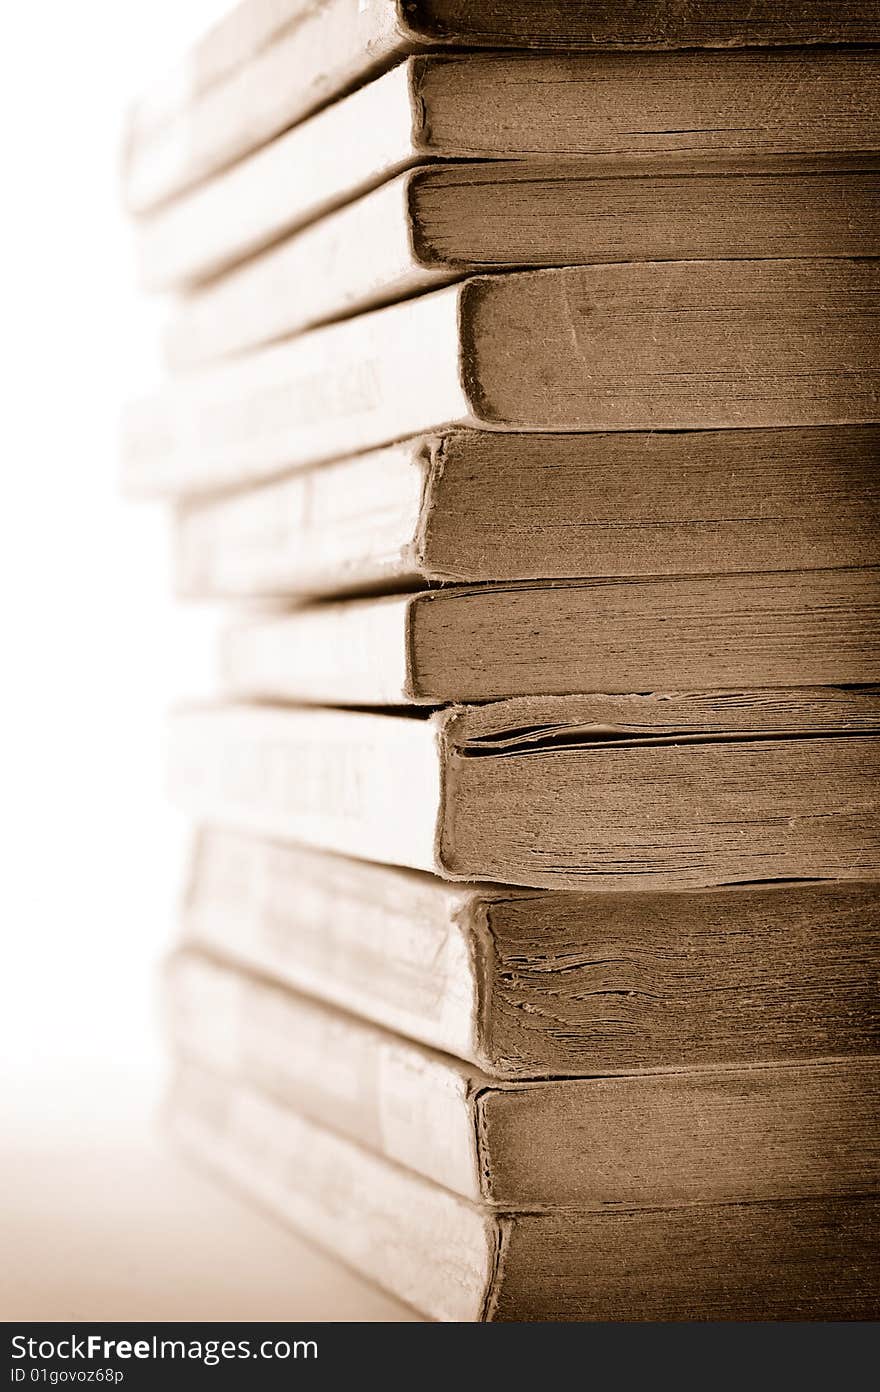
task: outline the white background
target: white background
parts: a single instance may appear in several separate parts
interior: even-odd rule
[[[7,7],[3,24],[2,143],[3,536],[2,729],[3,853],[2,1068],[15,1108],[47,1118],[82,1114],[87,1094],[106,1089],[143,1107],[154,1096],[161,1069],[155,1018],[155,966],[171,934],[183,830],[162,799],[162,712],[176,697],[207,689],[209,615],[174,611],[168,570],[167,519],[161,510],[118,497],[116,442],[121,403],[156,379],[155,324],[159,308],[142,300],[136,287],[128,230],[119,205],[117,169],[126,102],[227,7],[221,0],[41,0]]]

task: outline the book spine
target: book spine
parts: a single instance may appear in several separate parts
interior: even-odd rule
[[[468,408],[458,368],[458,291],[453,287],[309,333],[177,383],[131,407],[123,424],[123,470],[130,489],[184,494],[226,485],[242,485],[326,460],[377,447],[467,416]]]
[[[421,695],[413,675],[411,626],[413,605],[407,598],[385,597],[374,603],[346,603],[305,610],[301,613],[255,617],[231,623],[220,636],[219,667],[223,688],[235,698],[315,703],[336,706],[395,707],[432,700],[429,694]]]
[[[399,29],[397,0],[330,0],[327,4],[308,5],[300,20],[224,81],[219,81],[186,106],[178,117],[164,123],[143,141],[135,135],[128,152],[124,186],[129,210],[141,214],[256,148],[365,79],[373,78],[406,54],[412,44]]]
[[[185,940],[412,1039],[485,1067],[481,1041],[491,1000],[492,958],[485,903],[479,894],[455,890],[437,881],[382,867],[329,857],[213,829],[200,832],[191,861],[190,883],[182,911]]]
[[[454,278],[452,272],[420,267],[412,250],[405,181],[395,180],[340,210],[217,280],[191,293],[179,305],[165,333],[165,357],[172,371],[189,369],[242,350],[433,288]]]
[[[299,595],[305,597],[420,579],[420,540],[425,506],[431,506],[427,453],[418,442],[341,461],[231,496],[183,503],[176,513],[174,559],[177,592],[185,597]]]
[[[481,1192],[472,1091],[474,1081],[467,1069],[393,1036],[192,952],[181,952],[168,964],[166,977],[171,1033],[180,1052],[219,1074],[242,1079],[313,1120],[473,1201],[480,1200]]]
[[[142,281],[153,287],[188,285],[220,270],[327,215],[383,183],[413,161],[407,67],[399,67],[259,149],[235,165],[139,220],[136,231]],[[297,271],[281,248],[277,257],[271,252],[243,276],[245,285],[265,283],[268,266],[276,282]],[[221,324],[223,335],[213,354],[228,350],[229,327]],[[314,283],[299,281],[314,296],[321,287],[320,278]],[[232,288],[221,302],[225,309],[232,296]],[[239,285],[240,277],[233,271],[230,285]],[[206,307],[217,303],[207,291]],[[212,322],[221,321],[220,303]],[[352,223],[349,218],[341,224],[342,231]],[[363,221],[369,214],[352,214]]]
[[[181,712],[172,718],[169,729],[169,791],[183,809],[201,820],[352,857],[423,870],[434,870],[440,786],[439,761],[431,722],[340,711],[231,706]]]
[[[144,140],[158,127],[183,111],[196,97],[256,56],[283,32],[288,25],[297,21],[302,0],[241,0],[236,6],[216,22],[166,76],[153,84],[131,107],[128,124],[131,140]]]
[[[309,1121],[252,1089],[232,1085],[200,1068],[183,1068],[178,1075],[169,1106],[169,1120],[175,1135],[187,1150],[309,1238],[429,1317],[445,1321],[475,1321],[483,1317],[497,1265],[499,1220],[431,1182],[398,1167]]]

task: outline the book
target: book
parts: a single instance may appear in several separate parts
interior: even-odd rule
[[[565,1320],[864,1319],[878,1316],[877,1199],[870,1195],[636,1209],[500,1211],[469,1201],[311,1121],[259,1091],[192,1065],[179,1070],[167,1117],[179,1144],[208,1168],[430,1318],[447,1321]]]
[[[220,636],[219,665],[223,686],[234,698],[349,706],[402,706],[592,692],[621,693],[725,686],[864,685],[880,681],[880,569],[847,569],[673,578],[526,582],[447,588],[253,615],[232,621]]]
[[[141,271],[146,281],[163,285],[206,277],[425,160],[519,160],[576,159],[587,176],[642,173],[753,172],[838,168],[850,160],[875,162],[880,145],[880,125],[874,100],[878,75],[878,56],[873,50],[787,49],[771,52],[570,55],[563,58],[522,54],[450,55],[414,60],[398,67],[180,196],[141,216],[134,226]],[[741,121],[742,106],[749,106],[749,123]]]
[[[735,175],[585,177],[577,166],[512,162],[429,167],[398,178],[181,299],[165,332],[165,353],[172,370],[188,369],[323,323],[401,299],[468,274],[481,271],[631,261],[828,256],[877,256],[880,246],[875,210],[880,199],[880,173],[869,171]]]
[[[766,0],[744,21],[742,6],[730,0],[721,7],[713,0],[673,15],[667,3],[629,4],[625,12],[610,0],[600,5],[536,5],[530,0],[494,7],[451,4],[442,16],[437,0],[401,5],[392,0],[335,0],[321,5],[303,5],[285,30],[199,90],[199,58],[162,81],[156,96],[135,107],[128,129],[124,165],[124,185],[130,209],[137,210],[152,206],[238,159],[342,94],[425,48],[451,46],[523,49],[530,47],[561,50],[563,63],[576,49],[738,47],[749,43],[784,45],[849,42],[870,43],[880,38],[880,28],[871,7],[856,0],[835,8],[826,0],[801,6],[797,17],[782,13],[778,4]]]
[[[874,956],[880,923],[878,884],[844,881],[765,884],[670,892],[569,892],[451,884],[439,878],[205,826],[194,845],[180,929],[184,943],[459,1058],[497,1077],[562,1076],[871,1054],[877,1050],[880,1014],[865,963]]]
[[[621,697],[529,698],[445,709],[429,717],[342,710],[223,705],[178,712],[170,726],[170,789],[181,807],[197,819],[366,859],[438,872],[450,878],[565,888],[684,887],[759,880],[818,878],[866,879],[877,875],[880,832],[877,815],[878,701],[876,690],[808,688]]]
[[[194,99],[264,53],[271,44],[287,36],[299,45],[293,67],[299,79],[319,83],[327,81],[325,47],[334,52],[337,82],[346,85],[337,43],[341,35],[366,47],[366,39],[357,26],[374,23],[384,7],[378,0],[359,0],[356,12],[350,0],[338,0],[311,8],[301,0],[243,0],[212,25],[185,55],[131,104],[128,125],[131,139],[143,138],[192,104]],[[630,41],[646,47],[680,42],[684,47],[785,43],[862,42],[877,34],[868,8],[849,3],[835,7],[816,0],[782,25],[774,5],[753,6],[748,18],[730,6],[693,7],[686,18],[658,5],[633,7],[626,15],[620,5],[591,4],[590,28],[600,48]],[[455,24],[468,26],[467,42],[498,47],[515,40],[515,46],[539,43],[568,48],[591,41],[583,15],[557,7],[509,6],[505,24],[497,13],[477,14],[471,9],[455,17]],[[438,8],[411,4],[397,10],[396,21],[416,44],[416,28],[423,25],[419,38],[438,43],[445,41]],[[366,65],[368,53],[357,54]]]
[[[171,1041],[178,1057],[261,1091],[300,1114],[465,1197],[502,1209],[652,1207],[835,1196],[876,1192],[880,1183],[880,1143],[876,1123],[880,1102],[880,1060],[873,1058],[639,1073],[629,1076],[500,1081],[460,1062],[192,951],[178,953],[165,968],[165,1001]]]
[[[684,432],[634,432],[555,435],[452,430],[341,460],[231,494],[181,500],[175,514],[174,569],[179,594],[206,598],[314,595],[416,587],[425,582],[470,582],[591,576],[652,576],[880,565],[880,430],[873,426]]]
[[[129,408],[123,430],[123,463],[128,482],[172,480],[180,492],[244,483],[451,424],[535,431],[595,431],[813,425],[873,422],[878,412],[876,307],[880,277],[877,260],[789,259],[764,261],[656,262],[559,269],[480,277],[253,352],[246,357],[178,380]]]

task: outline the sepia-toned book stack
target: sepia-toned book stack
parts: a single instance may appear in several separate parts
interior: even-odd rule
[[[526,0],[245,0],[132,112],[124,175],[145,285],[169,292],[166,383],[127,413],[123,446],[127,490],[173,503],[179,594],[228,603],[216,703],[171,717],[170,784],[197,833],[179,945],[167,967],[168,1020],[177,1066],[169,1113],[176,1136],[209,1168],[430,1318],[449,1320],[762,1320],[878,1317],[878,737],[880,733],[878,357],[880,135],[876,9],[858,2],[530,3]]]

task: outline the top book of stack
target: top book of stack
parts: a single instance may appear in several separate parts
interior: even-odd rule
[[[134,109],[125,178],[145,283],[180,292],[165,337],[170,378],[159,392],[131,404],[123,429],[124,477],[130,492],[177,497],[226,490],[452,428],[511,434],[716,431],[866,426],[879,418],[875,362],[880,243],[873,214],[880,185],[880,125],[876,101],[879,24],[867,5],[806,4],[793,16],[774,4],[490,4],[333,0],[309,5],[247,0],[197,47],[185,68]]]
[[[238,159],[327,104],[412,55],[444,48],[542,49],[548,51],[659,50],[871,43],[880,33],[875,5],[854,0],[805,0],[795,8],[769,0],[744,6],[737,0],[702,0],[686,5],[670,5],[664,0],[492,0],[477,4],[470,0],[247,0],[217,25],[182,62],[136,104],[130,116],[125,167],[126,195],[133,212],[151,208]]]

